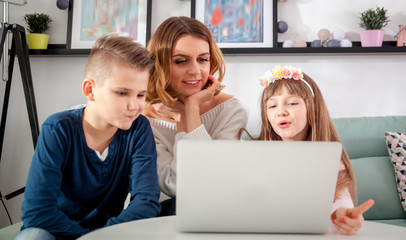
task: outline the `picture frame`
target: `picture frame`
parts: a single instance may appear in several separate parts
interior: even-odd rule
[[[68,17],[68,28],[66,49],[91,49],[97,39],[103,35],[112,34],[131,37],[145,47],[151,36],[151,20],[152,0],[125,0],[121,1],[101,0],[69,0],[70,3]]]
[[[235,1],[219,1],[215,2],[207,0],[191,0],[191,17],[196,19],[202,22],[210,29],[217,44],[224,53],[260,53],[265,49],[272,48],[277,46],[277,25],[276,21],[277,13],[277,4],[276,0],[261,0],[255,1],[254,6],[250,5],[253,1],[240,1],[242,5],[236,5]]]

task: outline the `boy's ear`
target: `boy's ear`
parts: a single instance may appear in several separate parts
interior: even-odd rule
[[[89,101],[94,101],[94,97],[93,92],[95,84],[93,79],[86,78],[83,82],[82,85],[82,89],[83,93],[88,100]]]

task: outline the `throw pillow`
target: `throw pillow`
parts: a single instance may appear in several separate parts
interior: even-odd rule
[[[401,203],[406,212],[406,158],[405,160],[406,152],[406,133],[390,132],[385,132],[385,137],[387,145],[388,152],[392,163],[394,168],[397,186],[398,191]]]

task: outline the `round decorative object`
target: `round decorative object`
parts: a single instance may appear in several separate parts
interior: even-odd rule
[[[341,29],[336,29],[338,30],[334,30],[332,33],[332,38],[339,41],[343,40],[345,36],[345,32]]]
[[[293,41],[291,40],[286,40],[282,45],[283,48],[289,48],[293,47]]]
[[[313,47],[322,47],[322,45],[321,40],[315,40],[311,42],[310,46]]]
[[[307,45],[305,41],[300,39],[299,39],[295,41],[294,40],[293,47],[301,48],[303,48],[307,47]]]
[[[334,39],[330,39],[327,43],[326,46],[329,47],[340,47],[340,44],[338,40]]]
[[[285,33],[288,29],[288,25],[287,23],[283,21],[279,21],[278,24],[278,33]]]
[[[318,33],[318,38],[322,41],[326,41],[330,39],[331,34],[329,30],[325,29],[321,29]]]
[[[340,47],[352,47],[352,42],[351,41],[347,39],[344,39],[340,41]]]
[[[56,4],[59,9],[64,10],[68,8],[69,6],[69,0],[57,0]]]

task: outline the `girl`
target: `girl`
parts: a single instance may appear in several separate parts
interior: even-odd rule
[[[320,90],[314,81],[300,70],[289,66],[283,67],[277,66],[270,72],[268,71],[260,80],[261,85],[265,88],[262,95],[261,102],[261,115],[262,125],[260,134],[258,140],[306,141],[341,141],[330,118],[325,102]],[[360,228],[364,220],[362,214],[366,211],[374,204],[373,200],[369,200],[359,206],[354,208],[353,199],[355,199],[355,180],[353,170],[348,155],[343,147],[341,161],[341,165],[336,188],[335,198],[332,211],[331,219],[341,233],[349,235],[355,234]]]
[[[248,116],[241,102],[231,95],[221,92],[222,87],[221,82],[224,76],[225,68],[223,57],[221,51],[216,44],[209,29],[202,23],[195,19],[187,17],[170,17],[159,26],[149,42],[148,47],[151,57],[155,63],[149,82],[147,98],[147,105],[144,113],[148,118],[152,127],[157,147],[157,163],[159,183],[162,192],[171,197],[176,197],[176,143],[182,139],[238,139],[238,130],[246,125]],[[168,200],[161,205],[163,209],[161,215],[170,215],[175,214],[175,201]],[[212,76],[218,73],[218,79]]]

